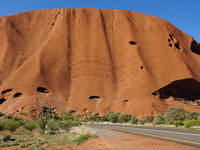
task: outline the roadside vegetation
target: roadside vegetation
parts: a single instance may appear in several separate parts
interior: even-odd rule
[[[18,117],[12,117],[11,115],[7,116],[2,114],[0,118],[0,148],[4,149],[4,148],[8,147],[11,149],[21,149],[42,150],[46,149],[44,150],[58,149],[63,148],[61,149],[69,148],[75,145],[78,145],[82,143],[86,140],[90,138],[94,138],[96,137],[96,133],[90,129],[85,126],[82,126],[80,121],[79,121],[73,117],[69,118],[58,116],[54,114],[50,120],[46,123],[45,130],[43,125],[41,125],[41,118],[36,121],[25,121]],[[42,117],[43,122],[45,122],[46,121],[46,117]],[[70,113],[64,112],[64,114],[68,114]]]
[[[191,129],[200,129],[200,114],[196,112],[191,112],[185,111],[183,107],[175,107],[171,106],[163,113],[158,113],[154,119],[154,116],[147,116],[141,119],[137,119],[134,115],[128,113],[124,113],[122,114],[118,112],[114,113],[113,111],[109,111],[104,115],[106,116],[94,116],[90,115],[86,121],[86,119],[84,120],[85,122],[98,123],[113,123],[130,124],[146,125],[162,127],[177,127]]]
[[[35,150],[36,149],[40,150],[45,149],[49,149],[69,148],[74,145],[78,145],[82,143],[87,139],[96,137],[96,133],[85,126],[82,126],[80,121],[88,123],[102,123],[106,124],[115,123],[129,125],[146,125],[162,127],[178,127],[190,129],[200,129],[200,114],[196,112],[189,112],[185,111],[183,107],[175,107],[171,106],[163,113],[158,113],[156,117],[151,116],[147,116],[143,118],[139,119],[133,115],[128,113],[123,113],[108,111],[104,116],[100,116],[98,111],[91,113],[86,112],[82,114],[76,113],[71,113],[66,111],[62,111],[57,114],[51,112],[51,110],[43,112],[43,117],[39,116],[39,119],[35,121],[27,121],[15,116],[7,115],[0,113],[0,147],[4,148],[7,147],[14,149],[21,149],[26,148]],[[52,117],[49,119],[49,115]]]

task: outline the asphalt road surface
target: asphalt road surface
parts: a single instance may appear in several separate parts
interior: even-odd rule
[[[176,143],[195,147],[200,148],[200,131],[192,130],[166,128],[150,127],[131,126],[110,125],[92,124],[90,124],[90,127],[95,128],[108,129],[117,131],[124,132],[132,134],[139,135],[147,137],[153,138]]]

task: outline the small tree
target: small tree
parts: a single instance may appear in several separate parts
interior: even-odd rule
[[[164,117],[167,123],[169,124],[173,124],[173,122],[178,120],[183,121],[185,120],[187,116],[185,111],[183,107],[176,107],[170,106],[166,112],[165,111]]]
[[[125,122],[126,123],[131,119],[132,115],[128,113],[122,113],[124,114],[120,114],[118,119],[120,123],[121,122]]]
[[[7,123],[6,122],[5,126],[4,126],[6,130],[10,130],[11,134],[13,131],[13,134],[16,130],[16,129],[20,127],[20,122],[18,121],[11,121]]]
[[[56,100],[57,100],[55,96],[53,97],[51,98],[53,99],[47,99],[44,97],[40,98],[36,98],[36,101],[35,101],[32,99],[29,100],[34,104],[36,108],[38,113],[39,113],[40,121],[39,127],[42,129],[42,133],[44,134],[47,123],[51,120],[55,109],[60,106],[60,103],[57,103]]]

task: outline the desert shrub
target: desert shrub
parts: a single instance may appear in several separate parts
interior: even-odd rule
[[[6,142],[2,143],[1,142],[0,147],[8,147],[10,145]]]
[[[101,120],[104,121],[108,121],[108,118],[105,116],[101,116]]]
[[[22,143],[18,145],[20,146],[18,147],[24,148],[28,146],[28,144],[26,143]]]
[[[118,120],[120,121],[118,122],[123,122],[127,123],[131,118],[132,115],[127,113],[122,113],[124,114],[120,114]]]
[[[187,118],[190,120],[197,120],[197,119],[199,115],[199,113],[195,112],[191,112],[187,114]]]
[[[136,124],[137,124],[138,120],[135,116],[131,116],[131,120],[130,118],[129,123]]]
[[[47,125],[50,129],[50,130],[54,132],[55,131],[59,130],[59,123],[57,121],[53,120],[52,120],[48,122]]]
[[[4,126],[0,121],[0,131],[3,131],[4,130]]]
[[[60,121],[59,124],[60,128],[64,130],[69,131],[69,130],[71,127],[81,125],[81,122],[79,121],[67,120],[65,121]]]
[[[14,133],[15,130],[20,127],[20,122],[18,121],[11,121],[7,123],[6,123],[4,127],[5,127],[6,130],[11,130],[9,131]]]
[[[88,135],[82,135],[76,139],[71,142],[74,143],[78,145],[79,145],[87,140],[89,137]]]
[[[6,142],[9,140],[10,140],[11,136],[10,135],[6,135],[3,137],[3,141]]]
[[[144,125],[145,123],[144,119],[140,119],[138,122],[139,124]]]
[[[3,116],[5,115],[1,112],[0,113],[0,117]]]
[[[27,124],[23,126],[24,128],[30,131],[32,131],[37,128],[36,123],[29,123],[31,124]]]
[[[165,120],[162,114],[163,113],[158,113],[156,117],[155,122],[157,124],[164,124],[165,122]]]
[[[198,120],[190,120],[186,122],[184,127],[187,128],[189,128],[195,125],[199,125],[198,126],[200,125],[200,121]]]
[[[173,124],[174,125],[177,127],[179,126],[183,126],[184,124],[182,121],[178,120],[176,121],[174,121]]]
[[[178,120],[182,121],[185,120],[185,119],[187,116],[185,111],[183,107],[176,107],[170,106],[165,113],[164,116],[165,119],[167,124],[173,124],[173,122]]]
[[[11,143],[10,141],[9,146],[15,146],[19,145],[18,142],[14,141],[12,142]]]
[[[118,112],[111,114],[108,116],[108,121],[115,123],[118,122],[118,117],[119,119],[120,113]]]
[[[12,119],[12,116],[10,115],[4,115],[4,118],[7,119]]]
[[[69,120],[69,119],[73,120],[74,118],[72,113],[71,115],[71,113],[64,110],[63,110],[58,113],[61,117],[63,120]]]
[[[146,116],[144,119],[145,124],[146,123],[150,123],[153,122],[154,116]]]
[[[114,114],[114,111],[109,111],[105,114],[105,118],[106,116],[107,118],[112,114]]]
[[[13,117],[14,121],[18,121],[22,119],[20,118],[15,116]]]

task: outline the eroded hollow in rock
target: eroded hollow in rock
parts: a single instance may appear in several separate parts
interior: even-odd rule
[[[139,68],[143,69],[145,67],[142,66]]]
[[[16,94],[12,97],[14,98],[19,97],[23,94],[21,93],[14,93]]]
[[[45,93],[49,93],[49,92],[46,88],[42,87],[38,87],[37,90],[38,92]]]
[[[160,99],[166,99],[170,97],[171,96],[175,98],[177,97],[195,101],[195,100],[200,99],[200,82],[192,78],[188,78],[186,79],[178,80],[171,83],[162,88],[160,88],[157,92],[159,93]]]
[[[83,111],[88,111],[88,109],[84,109]]]
[[[151,93],[152,95],[157,96],[159,94],[156,92]]]
[[[71,110],[70,109],[70,113],[75,113],[77,111]]]
[[[172,44],[169,44],[170,47],[172,47]]]
[[[3,104],[7,99],[2,98],[1,100],[0,98],[0,104]]]
[[[191,47],[190,48],[193,53],[200,55],[200,43],[196,42],[193,38],[193,41],[191,43]]]
[[[128,100],[124,100],[121,102],[125,105],[130,101]]]
[[[12,91],[14,89],[7,89],[3,91],[2,90],[1,94],[5,94]]]
[[[89,98],[90,100],[95,99],[100,99],[100,97],[98,96],[90,96]]]
[[[137,43],[133,41],[129,41],[129,44],[132,45],[136,45]]]

